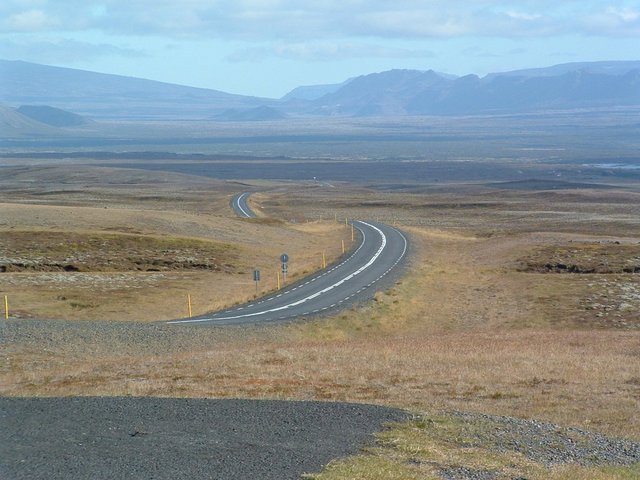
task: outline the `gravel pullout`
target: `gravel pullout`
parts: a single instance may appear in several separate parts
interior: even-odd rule
[[[0,477],[4,480],[31,479],[183,479],[298,479],[304,473],[318,471],[332,459],[356,453],[360,448],[374,440],[371,434],[382,429],[385,422],[405,421],[407,414],[399,410],[373,406],[340,403],[116,397],[13,398],[0,396]]]
[[[481,423],[486,426],[480,435],[476,429],[477,443],[499,452],[515,451],[522,454],[534,461],[549,467],[563,464],[574,463],[585,466],[608,465],[627,465],[640,462],[640,443],[631,440],[611,438],[599,433],[537,421],[500,416],[495,416],[473,413],[456,412],[452,414],[475,424]]]

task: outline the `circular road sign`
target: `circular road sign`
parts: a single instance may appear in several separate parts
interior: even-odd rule
[[[283,253],[280,258],[282,263],[287,263],[289,259],[289,256],[285,253]]]

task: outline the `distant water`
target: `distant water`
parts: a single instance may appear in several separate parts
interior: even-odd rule
[[[603,168],[612,169],[616,169],[633,170],[640,169],[640,165],[629,164],[609,163],[601,163],[597,164],[583,164],[583,166],[588,167]]]

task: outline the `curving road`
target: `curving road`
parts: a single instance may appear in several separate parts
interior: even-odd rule
[[[169,324],[197,324],[236,325],[279,321],[308,316],[314,316],[340,309],[357,302],[371,298],[383,280],[392,280],[406,255],[408,247],[408,240],[400,231],[388,225],[376,222],[354,221],[353,225],[360,233],[361,243],[353,253],[339,264],[285,287],[276,293],[250,303],[222,311],[188,319],[172,320]],[[247,193],[237,196],[239,205],[246,201]]]
[[[251,192],[243,192],[232,197],[231,206],[235,212],[238,217],[245,218],[255,218],[256,214],[252,211],[247,202]]]

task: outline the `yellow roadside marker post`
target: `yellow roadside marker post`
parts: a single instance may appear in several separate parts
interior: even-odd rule
[[[192,309],[191,298],[190,294],[187,295],[188,305],[188,313],[190,319],[192,316]]]
[[[326,262],[325,253],[323,250],[322,255],[322,267],[323,269],[326,268]]]
[[[277,271],[277,290],[280,290],[281,288],[280,277],[280,273],[281,272]]]
[[[7,295],[4,296],[5,310],[5,319],[8,320],[9,318],[8,298],[8,296]]]
[[[344,255],[345,251],[345,244],[344,239],[341,240],[342,246],[342,252]]]
[[[354,227],[352,223],[351,228],[351,241],[353,242],[355,238],[355,236]]]

